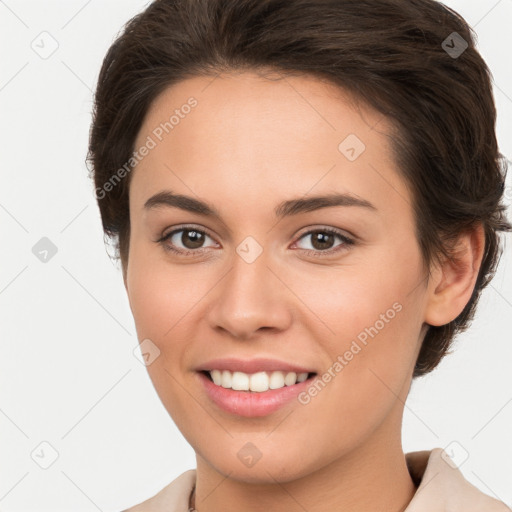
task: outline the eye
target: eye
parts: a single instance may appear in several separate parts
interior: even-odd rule
[[[202,252],[203,246],[206,238],[212,239],[205,231],[192,227],[183,226],[180,228],[172,231],[162,236],[157,242],[163,245],[164,249],[180,254],[185,255]]]
[[[326,253],[331,254],[348,248],[346,247],[354,244],[354,240],[346,236],[338,230],[331,228],[319,228],[317,229],[308,231],[298,239],[301,240],[310,237],[310,245],[313,249],[303,249],[310,253],[318,254],[321,253]],[[336,238],[341,239],[341,243],[333,247]]]
[[[178,229],[175,229],[164,235],[155,242],[162,245],[165,250],[184,256],[190,256],[200,254],[208,247],[215,247],[215,243],[209,246],[204,246],[205,240],[207,239],[214,240],[205,231],[192,226],[182,226]],[[349,245],[353,245],[355,241],[334,228],[325,227],[308,231],[299,238],[299,241],[310,237],[311,240],[310,245],[312,249],[298,247],[307,252],[315,255],[332,254],[343,250],[347,250]],[[342,242],[337,245],[334,245],[336,238]]]

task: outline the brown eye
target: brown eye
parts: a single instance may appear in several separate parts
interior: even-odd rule
[[[201,253],[207,238],[213,241],[209,235],[203,231],[195,228],[188,228],[182,227],[182,228],[174,230],[165,235],[159,240],[157,242],[162,244],[165,249],[180,254],[189,254],[194,252]]]
[[[200,248],[203,243],[204,243],[205,235],[204,233],[194,230],[190,230],[186,229],[181,231],[182,233],[180,241],[187,249],[195,249]]]
[[[320,232],[316,232],[311,235],[312,246],[316,249],[322,250],[331,248],[335,240],[335,236],[330,233]]]
[[[301,236],[299,240],[305,239],[309,237],[311,241],[310,245],[313,249],[305,248],[302,248],[308,252],[319,253],[323,252],[330,253],[345,249],[354,243],[354,241],[336,230],[329,228],[323,228],[310,231]],[[341,240],[340,244],[334,246],[336,239]]]

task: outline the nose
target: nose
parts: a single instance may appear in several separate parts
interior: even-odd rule
[[[291,299],[293,295],[286,285],[286,279],[279,270],[279,265],[271,262],[268,253],[264,251],[255,261],[249,262],[238,254],[234,254],[232,266],[221,279],[210,295],[210,306],[207,313],[209,325],[213,329],[228,332],[234,339],[247,340],[253,339],[266,331],[275,332],[286,330],[290,326],[292,319],[292,308]]]

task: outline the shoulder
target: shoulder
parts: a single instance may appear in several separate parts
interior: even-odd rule
[[[192,469],[184,472],[155,495],[147,500],[123,511],[124,512],[182,512],[188,510],[189,498],[195,483],[196,477],[196,470]]]
[[[406,461],[413,481],[419,486],[409,505],[404,512],[414,512],[456,510],[464,510],[464,512],[508,512],[512,511],[506,504],[482,492],[467,480],[446,452],[440,448],[435,448],[430,451],[413,452],[406,454]]]

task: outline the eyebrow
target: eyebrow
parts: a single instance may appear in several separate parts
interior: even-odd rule
[[[333,193],[331,194],[306,197],[287,200],[283,201],[275,208],[274,213],[277,218],[282,218],[329,207],[344,206],[357,206],[365,208],[371,211],[378,212],[377,208],[370,202],[347,193]],[[163,190],[150,197],[144,204],[144,209],[149,210],[156,209],[162,207],[173,207],[201,215],[215,218],[221,221],[221,216],[217,209],[207,203],[189,196],[174,193],[167,190]]]

